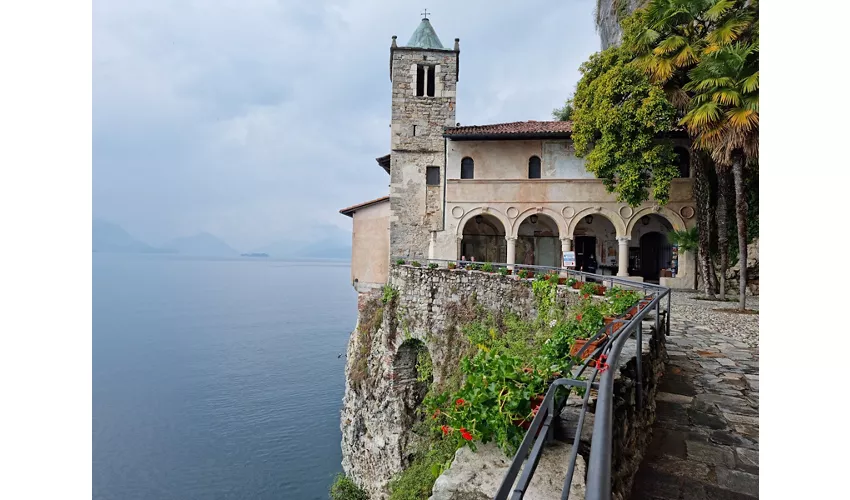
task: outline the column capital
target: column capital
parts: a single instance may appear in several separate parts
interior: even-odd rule
[[[627,243],[630,241],[630,237],[625,237],[621,236],[616,238],[617,240],[620,244]]]
[[[463,240],[463,236],[461,235],[457,235],[456,238],[458,242],[462,241]]]
[[[510,236],[505,236],[506,241],[511,242],[511,241],[515,241],[519,238]]]
[[[573,240],[573,238],[568,236],[559,237],[562,242],[568,242]]]

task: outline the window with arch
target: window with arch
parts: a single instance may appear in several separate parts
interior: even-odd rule
[[[683,147],[679,146],[674,148],[674,153],[676,165],[677,165],[679,174],[678,175],[679,178],[690,178],[690,155],[687,149]]]
[[[535,155],[529,158],[528,167],[528,179],[541,179],[541,161],[539,157]]]
[[[461,179],[474,179],[474,162],[472,158],[468,157],[464,157],[461,161]]]

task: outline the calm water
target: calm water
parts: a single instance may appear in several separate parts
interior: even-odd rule
[[[351,286],[349,264],[305,263],[268,260],[206,260],[161,256],[129,256],[93,254],[93,498],[98,499],[325,499],[333,475],[341,469],[339,415],[344,389],[344,355],[347,339],[356,321],[356,295]]]

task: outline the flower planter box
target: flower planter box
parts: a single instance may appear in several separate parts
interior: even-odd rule
[[[581,355],[582,360],[586,359],[593,354],[593,352],[606,342],[608,335],[604,335],[593,342],[589,342],[588,339],[576,339],[571,347],[570,352],[570,356],[577,356],[579,352],[585,345],[589,343],[590,345]]]
[[[606,335],[612,335],[621,329],[625,324],[625,323],[618,318],[608,317],[603,318],[603,322],[606,327]]]
[[[558,280],[558,284],[560,285],[564,285],[566,284],[567,278],[563,277],[559,277]]]
[[[580,290],[584,283],[580,281],[577,281],[577,282],[573,284],[572,288],[578,290]]]
[[[531,408],[540,407],[545,399],[545,395],[539,395],[531,398],[530,400]],[[529,431],[532,421],[523,420],[514,420],[513,424],[522,428]],[[543,426],[541,425],[537,433],[538,435]],[[535,439],[537,436],[535,434]]]

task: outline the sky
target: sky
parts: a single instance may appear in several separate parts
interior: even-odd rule
[[[338,213],[338,209],[388,194],[389,177],[374,160],[389,153],[391,88],[389,77],[389,50],[392,34],[404,45],[420,22],[423,7],[445,47],[460,37],[460,75],[457,98],[457,122],[468,125],[527,120],[548,120],[575,88],[580,64],[601,47],[592,16],[596,0],[502,2],[470,0],[415,2],[396,0],[216,0],[94,0],[93,11],[93,217],[117,223],[134,235],[153,245],[206,230],[245,251],[300,233],[307,226],[333,225],[350,231],[351,219]]]

